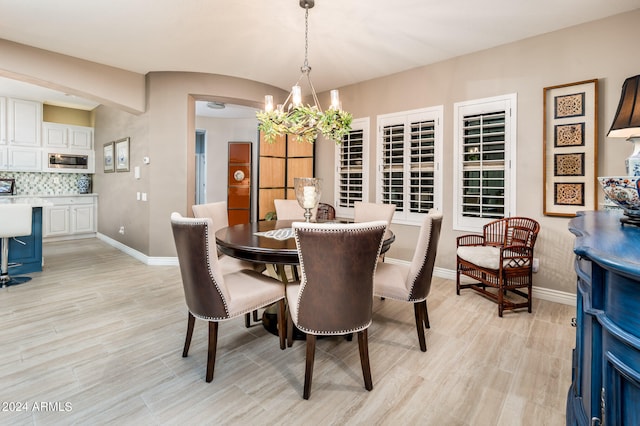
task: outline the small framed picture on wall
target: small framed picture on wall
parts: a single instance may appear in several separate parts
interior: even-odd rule
[[[129,144],[130,140],[128,137],[115,141],[115,168],[117,172],[129,172]]]
[[[114,142],[108,142],[103,145],[103,169],[104,173],[109,173],[115,171],[114,152]]]

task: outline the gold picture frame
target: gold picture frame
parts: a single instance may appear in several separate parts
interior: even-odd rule
[[[557,216],[574,217],[579,210],[597,210],[597,183],[598,109],[598,79],[579,82],[547,87],[543,91],[543,143],[544,147],[543,160],[543,204],[544,214],[548,216]]]
[[[110,173],[115,172],[114,151],[114,141],[103,144],[103,173]]]
[[[127,136],[127,138],[120,139],[115,141],[114,144],[115,168],[117,172],[129,172],[129,146],[130,140]]]

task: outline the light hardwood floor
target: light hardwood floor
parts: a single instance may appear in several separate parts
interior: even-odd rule
[[[565,396],[570,384],[572,350],[576,336],[569,322],[576,308],[534,299],[533,314],[506,312],[503,319],[498,318],[496,305],[468,289],[457,297],[453,281],[435,278],[428,301],[431,329],[427,331],[427,353],[419,351],[411,305],[389,300],[374,302],[374,321],[368,332],[374,389],[370,393],[364,389],[356,339],[333,338],[318,340],[311,399],[302,400],[305,346],[300,340],[282,352],[276,339],[259,325],[246,329],[242,318],[221,323],[215,378],[209,385],[204,380],[206,357],[206,326],[197,320],[189,358],[180,357],[188,319],[178,267],[147,266],[96,239],[44,244],[45,271],[34,275],[30,283],[0,290],[0,399],[7,410],[6,402],[19,403],[26,411],[0,411],[0,424],[260,424],[507,425],[564,425]]]

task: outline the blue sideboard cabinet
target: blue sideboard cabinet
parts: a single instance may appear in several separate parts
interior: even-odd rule
[[[569,229],[576,237],[574,251],[576,255],[575,266],[577,276],[576,343],[573,355],[572,383],[567,396],[566,421],[568,425],[640,425],[640,227],[627,225],[622,226],[619,220],[621,213],[616,211],[579,212],[569,223]]]
[[[31,235],[18,237],[9,239],[9,275],[18,275],[42,271],[42,207],[33,207],[32,212],[32,231]],[[15,266],[10,265],[14,263],[19,264]],[[22,244],[16,240],[20,241],[25,244]]]

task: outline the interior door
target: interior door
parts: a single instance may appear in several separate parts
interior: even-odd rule
[[[251,212],[251,194],[252,142],[229,142],[228,179],[227,201],[229,225],[233,225],[250,222]]]

